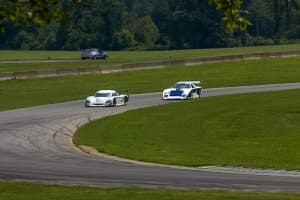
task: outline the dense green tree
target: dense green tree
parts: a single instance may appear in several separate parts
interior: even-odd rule
[[[172,48],[198,48],[213,47],[217,47],[219,42],[220,20],[217,13],[214,8],[209,6],[208,2],[204,1],[194,0],[177,0],[172,2],[172,4],[170,4],[171,16],[168,18],[169,20],[167,31],[169,37],[171,41]],[[213,18],[210,16],[215,16]]]
[[[248,29],[250,35],[255,36],[259,38],[269,38],[273,39],[275,43],[279,43],[283,40],[294,39],[292,38],[297,38],[297,26],[299,26],[299,20],[297,18],[299,11],[298,5],[298,1],[290,0],[291,1],[268,0],[252,0],[249,4],[248,8],[251,13],[251,19],[254,25]]]
[[[113,50],[117,50],[128,49],[133,48],[137,46],[137,42],[135,40],[134,36],[130,31],[125,29],[115,33],[112,42],[112,48]]]
[[[273,21],[272,23],[273,17],[273,11],[272,6],[273,8],[271,1],[265,0],[252,0],[252,1],[249,5],[248,9],[251,14],[251,18],[250,18],[253,23],[254,27],[249,27],[250,32],[254,35],[259,37],[260,36],[265,36],[267,37],[272,36],[273,33],[269,30],[273,30]]]
[[[123,10],[123,5],[121,0],[85,0],[85,3],[78,8],[73,10],[72,18],[72,22],[67,32],[67,39],[63,49],[79,49],[91,47],[97,47],[107,49],[111,46],[112,41],[114,33],[121,30],[121,18]],[[75,42],[76,44],[72,44]]]
[[[205,1],[201,0],[81,0],[0,0],[0,27],[5,27],[5,32],[0,33],[0,49],[62,49],[77,50],[90,47],[97,47],[103,49],[172,49],[226,47],[256,45],[266,45],[270,44],[292,42],[300,39],[300,0],[209,0]],[[248,18],[252,22],[253,26],[249,26]],[[69,26],[63,26],[69,20]],[[217,11],[216,8],[222,10],[222,12]],[[80,3],[78,7],[74,6]]]
[[[145,45],[149,47],[153,46],[155,42],[156,42],[159,36],[159,31],[155,24],[153,22],[150,16],[146,16],[138,19],[136,21],[134,25],[134,29],[135,37],[136,41],[143,45]]]

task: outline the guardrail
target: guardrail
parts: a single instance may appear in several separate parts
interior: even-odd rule
[[[256,59],[277,58],[291,57],[296,56],[300,56],[300,51],[286,51],[284,52],[262,53],[256,53],[236,55],[219,56],[196,58],[192,59],[176,60],[170,60],[151,62],[143,63],[123,64],[114,66],[98,67],[92,67],[69,69],[59,69],[35,71],[11,72],[6,72],[0,73],[0,80],[26,79],[36,78],[53,77],[68,76],[72,75],[95,74],[102,74],[133,70],[149,69],[169,67],[176,66],[188,66],[199,65],[207,63],[224,62],[231,61],[252,60]]]

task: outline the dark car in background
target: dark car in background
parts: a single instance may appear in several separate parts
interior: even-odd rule
[[[86,49],[81,52],[81,58],[82,60],[87,59],[106,59],[108,56],[106,52],[102,51],[100,51],[96,48],[89,48],[91,49]]]

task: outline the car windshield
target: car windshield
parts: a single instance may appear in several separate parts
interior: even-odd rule
[[[174,88],[179,89],[186,88],[190,88],[191,87],[190,84],[182,83],[176,83],[174,87]]]
[[[98,49],[90,49],[90,52],[98,52]]]
[[[111,93],[96,93],[95,97],[110,97],[111,95]]]

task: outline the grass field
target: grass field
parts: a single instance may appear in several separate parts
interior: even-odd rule
[[[292,45],[268,46],[253,47],[231,48],[206,49],[186,50],[162,51],[131,51],[109,52],[109,59],[105,60],[83,60],[85,61],[80,60],[80,51],[3,51],[5,50],[0,51],[0,72],[30,71],[34,70],[38,70],[70,68],[89,67],[108,66],[120,64],[168,60],[173,60],[195,58],[222,55],[233,55],[250,53],[273,52],[283,51],[300,50],[300,44],[296,44]],[[10,63],[5,61],[22,61],[17,63]],[[45,63],[42,60],[54,61]]]
[[[161,91],[165,88],[170,86],[175,82],[179,80],[201,80],[205,88],[246,85],[264,84],[294,82],[300,82],[300,58],[287,58],[285,59],[277,59],[257,60],[237,62],[232,62],[209,64],[192,67],[180,67],[150,70],[133,71],[109,74],[89,75],[78,76],[58,77],[39,79],[17,80],[0,81],[0,110],[5,110],[24,107],[82,99],[100,89],[106,88],[119,89],[127,89],[132,93],[143,93],[148,92]]]
[[[300,169],[300,152],[299,148],[300,138],[300,90],[265,93],[236,95],[204,98],[199,100],[187,101],[133,111],[93,122],[79,129],[73,140],[76,145],[82,144],[95,147],[102,152],[131,159],[151,162],[190,166],[241,166],[259,168]]]
[[[4,81],[0,81],[0,111],[16,108],[81,99],[101,88],[110,88],[129,89],[131,93],[138,93],[158,91],[171,85],[176,81],[185,79],[202,80],[205,88],[214,87],[294,82],[300,82],[300,58],[290,58],[288,59],[272,59],[260,61],[252,61],[203,65],[199,67],[165,69],[129,72],[101,75],[75,76],[71,77]],[[144,199],[194,199],[217,200],[221,199],[254,200],[269,200],[300,199],[300,195],[281,193],[261,193],[217,191],[174,190],[127,188],[106,188],[84,187],[75,186],[71,187],[25,183],[6,183],[0,182],[0,199],[11,200],[21,200],[30,199],[34,200],[61,199],[79,200],[84,199]],[[7,71],[19,71],[96,66],[100,66],[124,63],[141,62],[157,60],[190,58],[219,55],[226,55],[259,52],[265,52],[295,50],[300,50],[300,45],[263,47],[208,50],[175,51],[157,52],[109,52],[111,58],[105,61],[70,61],[79,58],[79,52],[17,51],[0,51],[0,61],[15,60],[42,60],[50,58],[50,60],[65,60],[68,62],[48,63],[24,63],[16,64],[0,63],[0,72]],[[246,135],[241,135],[236,131],[231,135],[216,136],[217,140],[227,136],[226,144],[230,144],[230,140],[237,136],[239,152],[246,151],[240,146],[257,147],[267,140],[270,146],[272,141],[276,146],[279,141],[276,136],[282,136],[281,131],[299,129],[299,125],[292,122],[299,121],[299,102],[289,102],[287,108],[279,107],[283,117],[267,120],[268,125],[274,120],[280,121],[275,130],[275,138],[268,136],[264,137],[260,132],[252,136]],[[235,130],[235,124],[244,123],[248,114],[239,121],[240,117],[245,111],[238,111],[228,116],[223,114],[217,119],[223,119],[222,123],[216,127],[222,133],[221,126],[233,125],[229,129]],[[299,144],[299,131],[296,135],[288,134],[287,139],[280,141],[278,150],[281,156],[285,153],[291,153],[288,157],[299,156],[299,151],[295,149],[287,150],[286,143],[291,142],[293,149],[295,143]],[[193,105],[202,104],[209,106],[209,98],[186,103]],[[280,95],[284,102],[284,96],[290,99],[299,99],[299,92],[295,91],[295,96],[289,92],[288,96]],[[204,125],[209,127],[216,122],[211,115],[212,121],[204,120]],[[167,141],[174,139],[172,134],[167,134],[160,136]],[[230,97],[243,102],[251,101],[238,96]],[[288,162],[288,166],[292,169],[299,166],[292,162]],[[263,111],[270,115],[268,105]],[[219,144],[215,150],[220,150],[223,144]],[[260,162],[264,167],[268,159]],[[226,151],[223,150],[221,155],[227,156]],[[231,124],[227,117],[234,119]],[[182,153],[179,149],[173,153]],[[215,113],[222,112],[216,108]],[[258,104],[263,102],[252,100]],[[157,108],[150,108],[155,110],[162,111]],[[265,119],[262,113],[259,117]],[[211,139],[206,133],[206,139]],[[217,99],[212,101],[226,101]],[[236,103],[228,102],[232,106]],[[243,142],[242,137],[248,139]],[[165,106],[160,109],[169,109]],[[105,120],[114,120],[112,117]],[[273,103],[273,98],[268,100]],[[188,109],[185,105],[182,109]],[[126,114],[132,115],[132,112]],[[282,162],[286,161],[285,157]]]
[[[201,80],[203,84],[204,88],[246,85],[294,82],[300,82],[300,67],[299,69],[300,58],[287,58],[285,59],[277,59],[257,60],[249,61],[208,64],[192,67],[178,67],[161,69],[136,71],[107,74],[59,77],[39,79],[17,80],[0,81],[0,110],[5,110],[36,105],[54,103],[82,99],[98,90],[102,88],[128,89],[132,93],[140,93],[160,91],[179,80]]]
[[[151,200],[155,199],[166,200],[239,200],[300,200],[300,194],[280,193],[237,192],[223,191],[202,191],[198,190],[152,189],[130,188],[108,188],[86,187],[74,186],[42,185],[27,183],[8,183],[0,182],[0,199],[7,200],[54,200],[84,200],[125,200]]]

